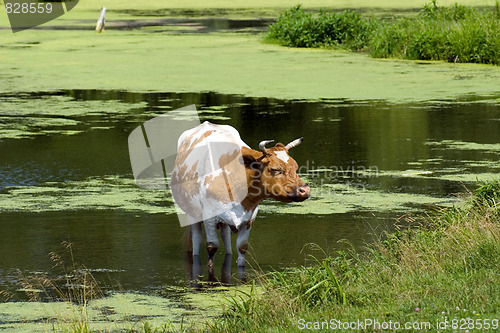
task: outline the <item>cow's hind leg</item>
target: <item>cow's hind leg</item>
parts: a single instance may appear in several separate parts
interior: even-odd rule
[[[196,223],[191,225],[191,229],[192,249],[192,253],[193,257],[195,257],[199,256],[199,252],[202,240],[202,228],[201,223]]]
[[[237,264],[240,268],[245,266],[245,257],[248,247],[248,241],[250,230],[251,228],[249,224],[245,225],[242,225],[238,232],[237,240],[236,242],[236,246],[238,250],[238,255]]]
[[[213,268],[214,258],[216,252],[217,252],[219,245],[219,241],[217,233],[217,221],[214,219],[210,219],[205,221],[204,222],[205,230],[207,241],[206,245],[209,259],[208,264],[209,268]]]
[[[225,254],[228,255],[228,254],[232,254],[231,233],[231,229],[230,228],[227,224],[223,224],[221,228],[221,235],[225,250]]]

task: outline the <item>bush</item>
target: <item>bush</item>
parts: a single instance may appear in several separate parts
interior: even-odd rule
[[[276,23],[270,26],[269,30],[265,38],[269,41],[273,41],[285,46],[296,47],[340,47],[355,50],[359,50],[366,47],[372,27],[374,21],[365,19],[358,13],[348,10],[338,13],[332,13],[322,10],[316,18],[311,13],[307,13],[298,5],[283,12]]]

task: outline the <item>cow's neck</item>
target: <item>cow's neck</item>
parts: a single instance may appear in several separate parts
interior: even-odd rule
[[[242,205],[246,211],[253,211],[265,198],[266,197],[261,198],[260,196],[255,196],[247,195],[243,201],[242,200]]]
[[[266,198],[265,191],[262,186],[259,179],[254,178],[249,176],[248,189],[248,193],[242,202],[242,205],[246,211],[252,211]]]
[[[241,203],[246,211],[251,211],[255,210],[260,203],[266,198],[265,191],[262,185],[260,180],[260,176],[261,172],[257,170],[251,168],[247,165],[245,168],[246,173],[247,181],[248,194]],[[263,153],[246,147],[242,147],[242,154],[249,157],[249,159],[255,161],[259,161],[263,157]]]

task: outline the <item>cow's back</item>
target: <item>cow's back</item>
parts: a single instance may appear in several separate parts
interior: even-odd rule
[[[217,125],[206,122],[192,129],[185,131],[179,138],[177,156],[171,179],[171,187],[174,198],[178,206],[190,217],[192,222],[197,222],[223,214],[232,209],[244,199],[248,192],[246,174],[241,155],[241,147],[248,147],[241,139],[239,134],[233,127],[226,125]]]

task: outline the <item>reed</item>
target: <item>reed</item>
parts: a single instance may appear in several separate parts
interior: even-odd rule
[[[51,252],[49,255],[53,265],[54,272],[51,274],[43,273],[26,276],[20,273],[20,277],[21,291],[24,291],[30,301],[35,302],[63,302],[68,303],[67,311],[59,315],[56,321],[52,324],[55,331],[65,331],[77,333],[86,333],[92,331],[88,311],[88,305],[90,301],[105,296],[103,291],[90,271],[84,266],[78,264],[75,260],[72,243],[65,240],[62,244],[62,251],[56,252]]]

